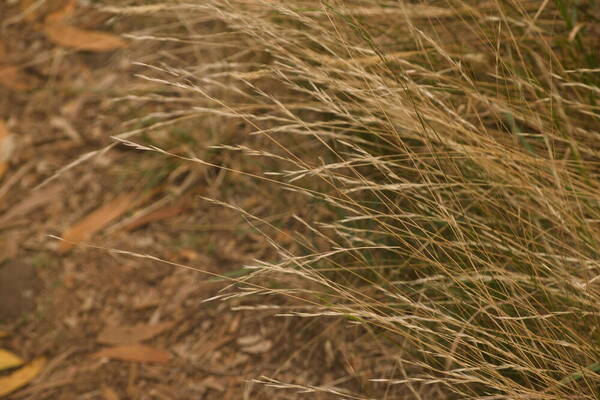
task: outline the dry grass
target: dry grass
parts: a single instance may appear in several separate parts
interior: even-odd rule
[[[597,56],[600,12],[595,2],[506,0],[397,2],[393,1],[306,1],[214,0],[163,7],[159,5],[119,10],[123,13],[177,13],[192,25],[221,23],[219,34],[168,36],[171,41],[188,41],[223,52],[222,62],[184,68],[155,65],[146,78],[180,89],[196,104],[184,106],[191,115],[239,119],[259,137],[256,149],[229,143],[217,151],[240,151],[272,168],[256,179],[305,196],[327,212],[322,221],[304,210],[297,210],[296,252],[277,240],[281,228],[247,214],[248,220],[269,237],[281,258],[257,263],[247,278],[250,293],[283,293],[309,303],[313,307],[283,314],[309,318],[336,316],[364,327],[384,350],[394,368],[368,378],[381,387],[380,398],[600,399],[598,368],[600,353],[598,321],[600,259],[599,106],[600,65]],[[318,387],[305,388],[265,379],[266,384],[365,399],[370,394]],[[251,289],[266,278],[277,280],[277,290]],[[166,151],[137,144],[141,149]],[[162,101],[179,101],[164,95]]]

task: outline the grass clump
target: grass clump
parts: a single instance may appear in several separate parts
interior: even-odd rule
[[[390,368],[368,377],[376,389],[352,392],[355,399],[384,394],[387,398],[600,399],[598,365],[600,350],[598,323],[600,256],[599,105],[600,62],[597,54],[600,12],[594,1],[464,0],[401,2],[383,0],[355,1],[299,1],[221,0],[173,5],[194,25],[218,24],[220,32],[197,40],[223,49],[222,61],[199,68],[154,67],[155,79],[182,90],[197,101],[197,115],[237,119],[257,138],[252,146],[230,142],[219,151],[241,152],[274,167],[256,178],[306,197],[328,217],[319,218],[297,209],[294,251],[272,240],[280,258],[257,263],[247,282],[269,277],[279,280],[275,293],[287,293],[312,305],[311,311],[287,313],[308,318],[336,316],[363,327],[384,350]],[[348,392],[312,387],[306,389],[348,396]],[[274,238],[281,227],[271,226]]]

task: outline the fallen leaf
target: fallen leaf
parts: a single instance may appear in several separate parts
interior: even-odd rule
[[[170,353],[164,350],[138,344],[134,344],[132,345],[125,345],[106,348],[91,355],[94,358],[103,358],[116,359],[126,361],[156,363],[167,363],[170,361],[171,357]]]
[[[76,6],[77,0],[19,0],[20,7],[24,20],[32,24],[37,28],[40,26],[36,23],[46,15],[51,12],[62,15],[66,18],[72,14]]]
[[[14,368],[23,365],[23,360],[19,357],[13,353],[6,350],[0,349],[0,371],[7,369]]]
[[[214,377],[211,376],[206,378],[202,381],[202,385],[209,389],[211,389],[220,392],[224,392],[226,388],[223,384]]]
[[[8,167],[8,163],[10,159],[15,147],[14,140],[14,136],[10,134],[4,122],[0,119],[0,177],[1,179]]]
[[[249,356],[245,354],[238,353],[232,358],[227,359],[223,363],[223,370],[226,371],[234,368],[249,361],[250,357]]]
[[[246,353],[253,354],[265,353],[265,352],[269,351],[272,347],[272,341],[268,340],[264,340],[254,344],[246,347],[242,347],[241,350]]]
[[[155,210],[145,215],[140,216],[139,218],[130,222],[130,223],[122,228],[127,231],[131,231],[141,227],[150,223],[174,217],[180,214],[189,205],[188,202],[179,202],[181,203],[170,205],[166,205]]]
[[[179,250],[178,254],[187,260],[191,261],[195,261],[199,259],[200,258],[200,254],[196,251],[192,249],[185,248],[180,250]]]
[[[98,335],[97,342],[105,344],[132,344],[144,341],[156,336],[174,326],[174,322],[161,322],[163,323],[151,324],[141,324],[130,326],[108,326]]]
[[[272,346],[272,341],[264,339],[261,335],[248,335],[237,339],[237,345],[241,346],[241,350],[246,353],[253,354],[263,353],[269,351]]]
[[[44,29],[47,37],[56,44],[66,47],[74,48],[78,50],[82,50],[98,52],[110,51],[126,47],[127,43],[122,39],[115,35],[97,31],[85,30],[63,24],[46,24]]]
[[[27,384],[38,375],[46,363],[46,358],[38,358],[27,365],[6,376],[0,377],[0,397],[10,393]]]
[[[58,253],[65,253],[70,250],[73,246],[89,238],[95,233],[101,230],[105,227],[112,221],[120,216],[127,211],[134,202],[136,194],[125,194],[113,199],[86,216],[81,220],[68,228],[63,235],[63,240],[58,249]]]
[[[82,50],[100,52],[116,50],[117,49],[127,47],[127,42],[119,37],[113,34],[97,31],[81,29],[68,24],[65,20],[65,16],[62,9],[61,11],[49,14],[45,19],[44,28],[44,32],[50,41],[61,46]]]
[[[241,346],[247,346],[252,345],[258,342],[262,339],[262,335],[247,335],[249,336],[244,336],[237,339],[237,344]]]
[[[15,90],[26,90],[31,89],[34,85],[33,79],[26,74],[19,68],[15,66],[11,65],[4,65],[0,67],[0,84],[10,89]]]
[[[0,338],[8,337],[9,336],[9,332],[1,330],[0,331]]]
[[[71,17],[74,13],[78,0],[61,0],[62,5],[59,5],[58,9],[54,12],[51,14],[54,15],[58,20],[59,16],[64,20],[69,17]]]
[[[115,391],[111,388],[107,386],[103,386],[102,391],[103,396],[105,400],[119,400],[119,398]]]

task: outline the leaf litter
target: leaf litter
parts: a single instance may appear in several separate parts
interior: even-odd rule
[[[60,46],[86,51],[101,52],[111,51],[127,47],[127,42],[118,36],[113,34],[99,31],[81,29],[68,23],[68,17],[73,13],[75,5],[75,1],[69,1],[61,10],[48,14],[45,19],[43,31],[49,40]]]
[[[163,323],[151,324],[139,324],[131,326],[122,326],[108,325],[100,332],[97,338],[97,342],[104,344],[112,344],[116,345],[125,344],[135,344],[152,338],[170,329],[174,326],[174,322],[161,322]]]
[[[240,322],[239,317],[233,324],[231,313],[217,310],[205,310],[202,319],[202,325],[197,319],[197,310],[187,304],[194,304],[198,300],[189,295],[183,296],[181,302],[165,297],[165,288],[171,293],[179,293],[181,287],[196,280],[193,276],[173,274],[174,279],[167,285],[160,286],[159,298],[141,301],[137,301],[142,309],[135,308],[137,296],[142,296],[139,292],[140,287],[131,281],[131,288],[136,290],[136,295],[123,294],[125,300],[137,315],[124,314],[124,319],[131,318],[137,321],[136,316],[143,315],[147,318],[146,312],[150,312],[149,307],[156,307],[162,302],[168,304],[175,304],[172,320],[177,321],[176,326],[177,332],[164,340],[164,349],[173,350],[178,357],[182,357],[176,350],[176,345],[180,345],[183,353],[190,355],[187,340],[192,338],[201,343],[194,350],[190,359],[200,359],[212,363],[215,371],[223,370],[232,376],[231,380],[227,379],[219,380],[209,379],[205,382],[207,387],[214,391],[227,391],[224,397],[229,398],[236,381],[248,378],[243,367],[250,359],[255,359],[250,355],[270,351],[276,355],[280,346],[273,350],[272,341],[260,335],[252,335],[258,328],[251,322],[256,313],[248,313],[248,321]],[[140,342],[154,338],[170,329],[170,326],[159,332],[160,323],[155,326],[142,324],[134,325],[125,325],[114,327],[112,332],[106,333],[107,326],[98,334],[99,328],[92,320],[102,322],[99,326],[103,327],[102,321],[112,320],[106,316],[112,314],[108,312],[92,317],[92,312],[97,312],[99,308],[80,310],[76,311],[82,315],[87,312],[89,319],[81,318],[76,325],[78,332],[73,333],[80,340],[86,339],[89,345],[99,342],[109,346],[75,363],[64,371],[62,375],[49,373],[50,367],[45,367],[46,378],[43,374],[37,379],[33,388],[17,394],[21,399],[26,393],[38,391],[45,385],[53,385],[58,376],[66,376],[60,384],[65,386],[63,394],[69,393],[66,397],[84,395],[78,390],[95,390],[96,394],[103,386],[103,379],[112,379],[112,364],[101,371],[92,370],[90,365],[99,366],[98,362],[92,359],[102,358],[134,362],[134,368],[137,362],[165,364],[172,359],[169,351],[140,344]],[[86,290],[93,290],[102,309],[109,309],[123,306],[120,300],[111,295],[109,290],[113,289],[97,279],[89,270],[95,268],[97,264],[103,264],[102,268],[106,267],[105,263],[109,263],[110,259],[100,258],[91,260],[84,258],[80,253],[67,254],[74,244],[90,238],[100,232],[108,234],[110,230],[109,225],[119,219],[136,205],[138,201],[122,201],[121,196],[117,195],[105,203],[100,205],[93,211],[77,221],[64,230],[65,236],[73,241],[69,244],[61,244],[59,249],[61,263],[63,259],[75,266],[85,263],[85,269],[78,270],[74,267],[74,285],[71,289],[78,298],[82,298]],[[26,21],[35,24],[36,33],[45,35],[48,40],[41,39],[47,44],[51,43],[71,49],[89,51],[107,51],[111,49],[121,48],[124,42],[118,36],[107,34],[109,46],[100,40],[101,46],[88,44],[90,40],[98,38],[93,33],[105,34],[103,32],[80,29],[81,24],[71,17],[75,8],[76,1],[51,0],[47,1],[27,0],[21,0],[21,4],[26,4],[28,11]],[[16,206],[10,208],[4,216],[0,216],[2,228],[6,229],[7,224],[12,224],[17,221],[22,222],[26,215],[44,206],[57,197],[59,193],[64,193],[63,185],[47,186],[50,200],[44,200],[44,190],[34,191],[31,195],[23,196],[17,196]],[[220,235],[226,237],[231,234],[227,231],[237,226],[237,220],[227,214],[215,213],[211,211],[206,217],[196,218],[190,212],[186,215],[195,224],[205,231],[213,231],[224,228],[213,228],[217,226],[226,226],[225,231],[217,235],[207,234],[207,246],[223,247],[221,242],[213,239]],[[141,228],[149,223],[175,217],[185,213],[189,205],[174,201],[164,206],[154,209],[140,217],[131,220],[132,226],[124,225],[124,232],[120,232],[128,241],[130,237],[128,231]],[[9,79],[10,84],[16,85],[14,90],[27,90],[31,88],[35,89],[34,93],[41,93],[46,89],[36,86],[32,86],[26,71],[15,65],[9,65],[13,74]],[[199,257],[203,263],[218,265],[222,264],[222,260],[215,260],[213,256],[208,255],[203,246],[196,246],[189,242],[187,251],[182,252],[186,258],[197,261]],[[83,124],[85,114],[87,110],[87,103],[81,109],[69,115],[67,120],[78,128],[84,126],[79,132],[83,135],[92,128]],[[95,386],[83,389],[73,387],[67,387],[72,371],[77,371],[77,374]],[[67,213],[73,211],[73,206],[69,206],[64,212],[48,216],[56,226],[64,226],[63,219]],[[251,366],[260,370],[270,371],[275,356],[269,356],[265,354],[262,358],[265,362]],[[150,374],[154,371],[162,372],[166,369],[159,365],[154,366],[146,365],[138,369],[140,374]],[[188,378],[179,368],[179,363],[174,363],[173,368],[169,367],[170,373],[173,379],[177,373],[177,380]],[[255,340],[241,341],[236,349],[235,341],[236,336],[257,336]],[[115,274],[114,282],[124,281],[133,276],[140,278],[144,275],[121,275]],[[204,342],[196,336],[200,328],[211,338]],[[123,382],[110,380],[110,385],[121,392],[123,388]],[[126,343],[123,335],[129,333],[136,337],[136,343]],[[228,326],[234,324],[228,335],[217,330],[218,326]],[[62,83],[73,84],[58,71],[56,81]],[[278,331],[276,325],[269,322],[263,333]],[[43,121],[57,122],[51,118],[61,113],[56,113],[47,115],[42,114]],[[87,43],[74,42],[69,38],[64,38],[68,35],[79,35],[84,39],[77,39]],[[37,329],[30,339],[35,343],[39,338],[44,336]],[[19,126],[19,131],[23,132],[25,136],[29,135],[29,125]],[[225,254],[235,250],[241,254],[246,255],[244,250],[226,247]],[[48,392],[51,396],[60,396],[57,392],[61,391],[57,386]],[[167,382],[159,380],[165,378],[159,374],[154,379],[166,388]],[[69,59],[74,60],[81,56],[74,52],[67,52]],[[140,230],[133,233],[139,237],[153,235]],[[106,390],[99,393],[109,400],[115,400]],[[80,193],[74,190],[68,193],[69,197],[77,199]],[[27,119],[16,112],[15,116],[19,125],[23,122],[20,118]],[[223,268],[214,266],[215,270],[221,273],[231,266],[227,265]],[[49,154],[40,154],[40,159],[47,162]],[[66,305],[64,310],[52,310],[59,315],[68,311]],[[95,94],[90,94],[89,104],[94,104]],[[19,183],[11,191],[11,196],[19,190]],[[24,176],[23,183],[27,179],[32,180],[28,171]],[[67,319],[61,317],[56,319],[59,325]],[[159,253],[166,250],[159,247],[152,250]],[[64,161],[64,155],[54,155],[53,156]],[[215,288],[219,286],[211,283],[206,287]],[[22,160],[13,160],[13,164],[17,165]],[[135,379],[132,379],[131,386],[136,387]],[[14,335],[19,338],[20,331],[15,331]],[[25,96],[30,95],[18,93],[14,95]],[[54,122],[55,127],[63,129],[58,124]],[[81,179],[81,175],[77,175],[74,179]],[[90,144],[83,140],[81,145]],[[19,107],[15,107],[15,111],[20,112]],[[62,279],[60,275],[52,279]],[[195,373],[192,379],[198,379]],[[144,288],[155,288],[149,285]],[[59,84],[55,89],[61,89]],[[104,274],[104,269],[98,269]],[[85,33],[92,33],[91,37]],[[12,197],[7,196],[7,201]],[[120,334],[115,333],[120,329]],[[48,12],[54,12],[53,16]],[[137,194],[131,194],[135,198]],[[171,233],[167,231],[163,235]],[[57,257],[51,253],[51,257]],[[74,200],[73,204],[79,203]],[[116,394],[116,390],[111,393]],[[211,393],[209,398],[213,398]],[[148,333],[153,330],[152,334]]]
[[[168,351],[140,344],[133,344],[129,345],[124,345],[105,348],[91,355],[92,358],[105,358],[117,360],[146,363],[155,363],[166,364],[172,359],[171,355]]]
[[[0,180],[8,169],[9,161],[14,150],[15,146],[14,140],[14,136],[8,130],[4,121],[0,120]]]
[[[20,366],[24,363],[23,359],[8,350],[0,349],[0,371],[13,368]]]
[[[19,91],[31,89],[33,87],[34,79],[22,71],[19,67],[8,62],[9,56],[6,44],[0,39],[0,85],[1,85],[9,89]]]
[[[106,203],[76,223],[67,228],[63,234],[63,239],[57,251],[62,254],[66,253],[76,245],[86,240],[105,227],[111,222],[116,219],[129,210],[134,203],[137,197],[136,193],[128,193],[117,197]]]
[[[6,376],[0,377],[0,397],[7,395],[24,386],[34,379],[42,370],[46,363],[46,358],[38,358],[25,366]]]

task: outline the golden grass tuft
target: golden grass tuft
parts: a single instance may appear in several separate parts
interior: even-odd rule
[[[164,7],[153,5],[150,12],[176,12],[195,24],[221,24],[218,33],[170,39],[195,41],[201,47],[222,49],[222,61],[179,68],[156,65],[146,78],[180,89],[197,104],[186,110],[199,115],[238,119],[262,139],[253,147],[229,143],[216,150],[244,152],[250,162],[269,159],[276,167],[256,179],[299,193],[329,212],[322,220],[299,209],[296,252],[271,239],[280,259],[257,263],[247,282],[268,277],[279,280],[279,289],[267,293],[288,294],[314,305],[309,311],[289,311],[284,314],[308,318],[336,316],[364,327],[383,348],[393,368],[369,379],[389,398],[567,399],[599,399],[600,339],[598,307],[600,303],[600,219],[599,62],[600,12],[595,2],[507,0],[351,1],[211,0]],[[310,387],[301,389],[326,392],[345,398],[367,398],[374,394]],[[261,230],[275,239],[280,228],[263,221]],[[262,382],[279,387],[300,388],[267,378]],[[121,13],[145,11],[124,8]]]

